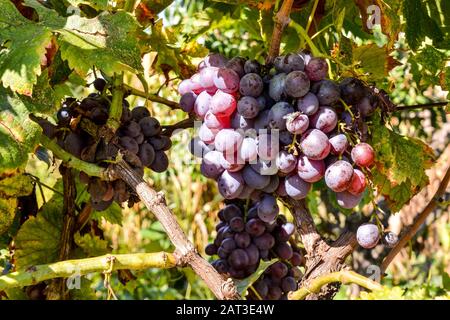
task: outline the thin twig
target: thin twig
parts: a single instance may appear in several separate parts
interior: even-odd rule
[[[172,135],[175,130],[182,129],[192,128],[194,126],[195,118],[191,117],[186,119],[185,119],[172,125],[169,125],[163,126],[163,130],[164,129],[161,134],[164,135],[168,136],[172,136]]]
[[[147,95],[144,91],[139,90],[128,85],[124,84],[123,87],[129,94],[141,97],[157,103],[160,103],[168,106],[173,109],[181,109],[178,103],[161,97],[157,95],[148,93]]]
[[[444,195],[450,180],[450,166],[449,166],[434,196],[427,205],[417,217],[411,225],[407,227],[406,231],[395,246],[388,254],[383,261],[381,267],[382,273],[383,275],[394,258],[401,250],[414,236],[425,221],[428,216],[442,201],[442,196]]]
[[[293,4],[293,0],[284,0],[281,7],[277,13],[274,18],[275,22],[269,49],[269,53],[266,59],[266,64],[272,63],[275,58],[279,55],[281,39],[283,31],[290,21],[290,17],[289,17],[291,9]]]
[[[435,108],[436,107],[445,106],[450,103],[448,101],[446,102],[437,102],[422,104],[411,105],[405,106],[406,105],[398,106],[397,106],[395,111],[399,112],[400,111],[405,111],[410,110],[421,109],[423,110]]]

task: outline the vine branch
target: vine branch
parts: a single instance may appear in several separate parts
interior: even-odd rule
[[[343,284],[354,283],[372,291],[377,290],[381,290],[382,286],[378,283],[359,274],[353,271],[344,270],[337,272],[331,273],[320,276],[314,279],[307,285],[302,287],[296,291],[289,293],[288,298],[290,300],[301,300],[306,298],[309,294],[314,293],[319,293],[322,287],[332,283],[339,282]]]
[[[110,267],[110,262],[111,256],[115,258],[114,263],[112,267],[112,271],[125,269],[136,270],[144,270],[150,268],[159,268],[164,269],[176,267],[178,265],[177,260],[173,254],[164,252],[148,253],[127,254],[107,255],[91,258],[72,260],[68,260],[49,264],[33,266],[23,271],[18,271],[0,276],[0,291],[15,287],[22,287],[36,284],[43,281],[58,278],[67,278],[75,275],[79,276],[91,273],[104,271]]]
[[[164,129],[161,134],[164,135],[168,136],[172,136],[172,135],[175,130],[182,129],[192,128],[194,126],[195,118],[193,117],[189,117],[189,118],[182,120],[172,125],[169,125],[163,126],[163,130]]]
[[[423,109],[423,110],[435,108],[436,107],[445,106],[450,102],[448,101],[444,102],[436,102],[423,104],[409,105],[405,105],[397,106],[395,111],[403,111],[419,109]]]
[[[415,219],[413,223],[408,227],[407,227],[406,231],[395,246],[391,250],[388,254],[383,261],[381,267],[382,273],[383,275],[394,258],[401,250],[413,237],[417,232],[428,216],[439,204],[442,200],[442,196],[444,195],[450,180],[450,166],[449,166],[434,196],[422,211]]]
[[[281,7],[277,13],[274,18],[275,22],[274,29],[273,31],[269,49],[269,53],[266,59],[266,64],[272,63],[275,57],[279,55],[280,46],[282,34],[285,28],[289,24],[290,20],[289,16],[294,0],[284,0]]]
[[[189,240],[178,223],[174,215],[167,206],[163,192],[157,192],[148,185],[140,176],[135,173],[125,161],[119,161],[114,167],[117,175],[131,187],[132,187],[146,206],[156,217],[160,222],[165,230],[169,238],[174,245],[176,249],[175,253],[181,262],[190,266],[196,274],[200,276],[205,283],[218,299],[240,299],[239,295],[235,285],[231,280],[227,281],[217,272],[211,264],[210,264],[197,253],[193,245]]]
[[[123,84],[124,91],[125,89],[128,94],[129,94],[144,98],[154,102],[163,104],[168,106],[172,109],[181,109],[181,108],[178,103],[161,97],[155,94],[148,93],[148,94],[143,91],[137,89],[126,84]]]

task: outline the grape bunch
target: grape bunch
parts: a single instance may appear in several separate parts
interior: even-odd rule
[[[279,209],[273,196],[268,194],[263,194],[260,201],[254,203],[246,212],[246,206],[242,201],[233,201],[220,210],[218,215],[220,220],[216,227],[217,235],[214,241],[205,248],[205,252],[209,255],[216,255],[220,258],[211,263],[218,272],[236,279],[242,279],[252,274],[258,269],[261,260],[266,261],[278,258],[278,261],[265,270],[264,274],[253,284],[254,291],[250,291],[248,299],[268,299],[277,300],[290,291],[297,290],[297,283],[301,275],[298,266],[304,264],[304,257],[300,250],[291,246],[289,241],[295,230],[294,225],[288,222],[284,216],[278,214]]]
[[[329,189],[336,193],[337,203],[344,208],[351,209],[359,204],[368,183],[366,176],[367,170],[374,164],[375,152],[367,142],[367,126],[364,122],[380,104],[380,98],[360,80],[355,78],[346,78],[337,83],[327,79],[328,67],[326,60],[301,52],[277,57],[272,66],[264,66],[255,61],[237,57],[228,60],[219,54],[211,54],[199,64],[197,73],[180,83],[178,89],[181,95],[180,106],[184,111],[194,113],[202,120],[197,136],[192,139],[190,145],[191,153],[202,158],[201,171],[205,177],[216,180],[219,191],[225,199],[259,199],[261,192],[299,200],[306,197],[314,183],[324,179]]]
[[[103,79],[99,78],[94,81],[93,85],[98,92],[91,93],[81,101],[71,97],[66,99],[57,113],[57,126],[53,125],[50,121],[42,119],[38,122],[43,129],[43,133],[50,138],[55,139],[60,147],[83,161],[94,163],[106,168],[110,162],[115,160],[120,150],[123,155],[123,159],[128,162],[135,172],[142,177],[144,173],[144,166],[156,172],[163,172],[168,168],[169,160],[165,153],[171,146],[171,141],[169,137],[162,134],[162,129],[158,120],[151,116],[147,108],[140,106],[130,109],[128,101],[124,98],[122,102],[122,113],[120,121],[120,126],[110,141],[106,141],[105,138],[96,135],[108,121],[110,105],[113,97],[107,93],[109,89],[108,83]],[[80,171],[80,181],[87,184],[87,190],[91,197],[92,207],[99,212],[107,209],[115,201],[120,204],[127,201],[129,208],[140,200],[135,192],[121,179],[113,181],[104,181],[96,177],[91,177]]]

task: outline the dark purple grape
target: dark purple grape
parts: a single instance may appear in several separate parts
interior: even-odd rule
[[[233,70],[240,76],[238,77],[243,77],[245,73],[244,67],[245,63],[245,59],[240,57],[235,57],[228,61],[228,62],[225,67]]]
[[[132,138],[128,136],[124,136],[119,138],[119,143],[124,149],[129,151],[132,153],[137,154],[139,151],[139,146],[135,140],[135,139]]]
[[[221,210],[223,210],[223,213],[224,221],[229,222],[235,217],[242,217],[242,214],[243,216],[241,209],[236,205],[234,204],[230,204]]]
[[[249,258],[249,263],[250,265],[254,265],[258,264],[259,260],[259,251],[257,246],[253,244],[250,244],[245,250]]]
[[[294,252],[290,260],[291,264],[294,266],[300,266],[304,264],[305,260],[303,256],[299,253],[298,252]]]
[[[281,74],[276,75],[270,80],[269,85],[269,94],[270,98],[271,98],[277,102],[284,100],[286,97],[285,85],[286,81],[287,74],[283,73],[279,73]]]
[[[155,151],[161,151],[159,150],[165,151],[169,150],[172,145],[172,142],[170,138],[166,136],[154,136],[150,138],[149,137],[148,141],[153,147]]]
[[[267,299],[270,300],[279,300],[282,296],[282,290],[277,286],[271,286],[273,287],[269,287],[268,293],[267,295]]]
[[[356,78],[349,77],[351,78],[344,78],[339,85],[341,93],[342,98],[346,104],[351,105],[355,105],[364,97],[366,93],[366,89],[362,81]]]
[[[236,244],[233,238],[225,238],[222,243],[221,246],[225,251],[229,253],[236,248]]]
[[[328,133],[334,130],[337,124],[338,120],[337,115],[334,109],[330,107],[323,106],[319,108],[319,109],[314,115],[310,117],[310,126],[319,130],[320,130],[325,133]]]
[[[228,62],[227,58],[222,55],[218,53],[211,53],[213,54],[209,54],[203,61],[204,66],[211,67],[225,67],[225,66]]]
[[[281,279],[287,275],[289,270],[287,266],[287,265],[282,262],[278,261],[279,262],[276,262],[270,266],[270,274],[275,278]]]
[[[268,250],[272,248],[275,244],[275,238],[269,233],[263,233],[262,235],[258,236],[253,239],[253,243],[261,250]]]
[[[265,225],[263,221],[259,219],[250,219],[246,224],[246,225],[245,229],[247,233],[253,237],[255,237],[259,236],[263,234],[265,230]]]
[[[105,80],[101,78],[98,78],[94,80],[93,85],[95,89],[101,92],[105,89],[106,85],[107,84]]]
[[[220,259],[227,259],[229,255],[230,252],[229,252],[226,250],[221,246],[220,246],[217,251],[217,255],[218,255]]]
[[[132,118],[133,116],[134,121],[138,122],[142,119],[146,117],[150,117],[150,113],[146,107],[140,106],[138,107],[136,107],[131,110]]]
[[[138,136],[141,132],[141,128],[138,123],[134,121],[130,121],[125,127],[122,127],[123,134],[129,137],[133,138]]]
[[[234,235],[234,239],[236,244],[239,248],[243,248],[243,249],[247,248],[250,244],[251,243],[251,239],[250,235],[246,232],[241,232]]]
[[[294,71],[303,71],[305,67],[305,63],[304,58],[302,55],[295,53],[288,53],[287,55],[283,56],[276,57],[274,61],[274,65],[276,70],[280,73],[282,72],[287,73]]]
[[[226,260],[218,259],[220,260],[216,260],[213,265],[218,272],[223,274],[228,272],[229,270],[229,266]]]
[[[161,131],[161,126],[158,120],[154,118],[147,116],[149,117],[144,117],[139,120],[139,125],[145,137],[152,137],[159,134]]]
[[[277,244],[274,248],[274,252],[276,253],[278,257],[284,260],[288,260],[292,258],[293,254],[293,252],[292,248],[288,243],[284,242]]]
[[[253,284],[253,288],[257,291],[261,298],[265,299],[266,295],[267,296],[269,289],[266,282],[261,280],[258,280]]]
[[[169,165],[169,161],[167,155],[162,151],[156,151],[155,154],[155,158],[153,162],[150,166],[151,169],[156,172],[161,173],[167,170],[167,169]]]
[[[340,97],[340,90],[338,85],[333,82],[329,80],[322,80],[318,91],[316,95],[319,101],[320,105],[331,106],[335,104],[339,101]]]
[[[297,290],[298,287],[297,284],[296,280],[292,277],[288,277],[290,276],[283,278],[281,282],[281,289],[286,293],[288,292]]]
[[[258,213],[258,217],[263,221],[267,223],[274,221],[279,212],[279,208],[276,201],[276,198],[271,195],[267,194],[266,195],[265,194],[257,205]]]
[[[269,124],[270,128],[274,129],[285,130],[286,128],[286,116],[294,112],[294,109],[289,103],[285,102],[279,102],[272,106],[272,107],[269,112],[268,116]]]
[[[58,124],[61,126],[67,126],[69,125],[72,118],[72,112],[70,108],[66,107],[63,107],[58,110],[57,115]]]
[[[231,229],[235,232],[240,232],[244,230],[245,228],[245,223],[242,217],[235,217],[231,219],[229,223]]]
[[[249,258],[245,250],[241,249],[234,249],[230,254],[228,258],[228,262],[230,266],[234,268],[234,269],[241,270],[245,268],[249,265]]]
[[[244,65],[244,69],[245,73],[254,73],[259,74],[261,71],[261,66],[259,62],[255,60],[247,60]]]
[[[308,92],[305,96],[302,97],[297,100],[297,106],[298,110],[306,115],[310,116],[317,112],[319,108],[319,102],[316,96],[312,92]]]
[[[74,132],[71,132],[65,137],[64,142],[64,149],[75,156],[79,158],[81,158],[81,153],[83,149],[85,146],[83,137],[78,134]]]
[[[328,69],[328,65],[325,59],[319,58],[311,58],[305,68],[305,71],[311,81],[319,81],[324,79],[327,75]]]
[[[310,81],[307,75],[302,71],[292,71],[286,76],[284,89],[285,89],[286,94],[294,98],[299,98],[304,96],[308,93],[310,86]]]
[[[214,244],[208,244],[205,248],[205,252],[207,255],[212,256],[216,254],[218,249]]]
[[[244,118],[248,119],[252,119],[256,117],[260,111],[259,108],[257,100],[253,97],[248,96],[244,96],[238,101],[237,108],[238,113],[242,115]]]
[[[249,73],[247,74],[241,78],[240,83],[240,93],[245,96],[251,96],[256,98],[256,97],[260,96],[263,91],[263,83],[262,79],[258,74],[254,73]]]
[[[138,155],[142,163],[142,165],[147,167],[151,165],[153,162],[155,158],[155,151],[151,145],[147,143],[144,143],[140,145]]]
[[[185,112],[189,113],[193,112],[194,108],[194,104],[196,100],[197,96],[196,94],[192,92],[188,92],[181,96],[179,104],[182,110]]]

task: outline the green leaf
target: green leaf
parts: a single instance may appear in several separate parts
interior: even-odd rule
[[[0,0],[0,39],[0,79],[4,87],[9,87],[14,91],[26,95],[31,96],[33,89],[33,85],[37,82],[37,77],[41,72],[41,59],[45,56],[46,47],[51,43],[52,33],[50,29],[44,25],[40,24],[34,23],[22,16],[16,9],[12,2],[7,0]]]
[[[77,7],[81,4],[89,5],[91,7],[98,10],[106,10],[108,7],[108,0],[67,0],[67,2],[71,5],[75,7]]]
[[[0,198],[0,235],[7,231],[13,222],[14,221],[15,213],[15,209],[17,206],[17,199],[15,198],[7,198],[9,199]]]
[[[101,211],[95,211],[91,214],[91,218],[95,220],[99,221],[103,218],[107,221],[113,224],[117,224],[121,226],[122,225],[123,217],[122,208],[115,202],[113,202],[106,210],[99,212]]]
[[[380,81],[384,80],[387,75],[388,71],[386,67],[386,62],[388,58],[386,47],[380,47],[375,44],[367,44],[369,45],[357,46],[353,47],[352,53],[353,63],[358,65],[358,70],[363,74],[365,74],[368,81]]]
[[[393,211],[397,211],[425,186],[430,182],[425,170],[431,167],[434,158],[432,149],[420,140],[403,136],[394,132],[381,123],[379,117],[373,121],[376,125],[372,128],[372,145],[376,152],[376,167],[372,171],[374,184],[376,185],[379,192],[385,196],[388,203]]]
[[[92,236],[89,234],[85,234],[82,236],[77,232],[74,236],[74,240],[77,245],[86,253],[87,257],[91,257],[103,255],[109,252],[108,246],[108,242],[106,240],[102,240],[99,236]]]
[[[3,178],[2,180],[0,177],[0,197],[3,198],[15,197],[15,198],[28,195],[32,192],[33,188],[32,179],[29,175],[19,174],[15,174],[15,175]]]
[[[8,90],[0,87],[0,167],[3,172],[16,171],[18,168],[23,167],[28,159],[28,153],[33,150],[37,142],[37,138],[40,132],[39,126],[29,119],[30,112],[35,111],[33,106],[28,98],[14,94]]]
[[[246,278],[241,280],[237,280],[235,281],[236,285],[238,291],[241,296],[245,296],[246,293],[249,287],[256,281],[257,281],[267,268],[279,260],[273,259],[273,260],[267,261],[261,261],[259,266],[258,268],[253,274]]]
[[[429,16],[426,8],[421,0],[405,0],[403,3],[403,15],[406,21],[406,26],[405,31],[406,35],[406,39],[411,48],[415,50],[420,46],[425,37],[428,37],[437,43],[441,42],[443,39],[443,34],[435,20]]]
[[[18,233],[15,240],[16,249],[14,255],[15,262],[17,270],[23,270],[34,265],[51,263],[57,261],[60,247],[60,239],[63,222],[63,217],[61,213],[63,199],[59,196],[55,196],[41,207],[36,217],[31,217],[23,224]]]

